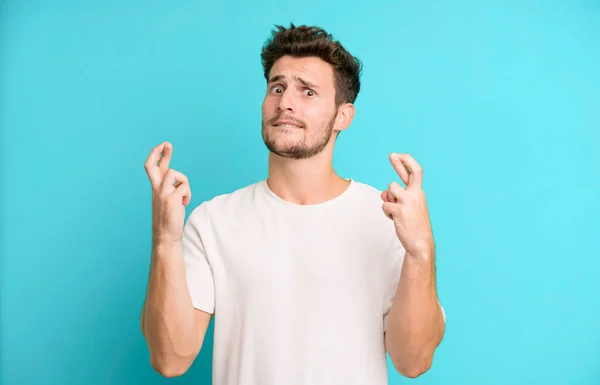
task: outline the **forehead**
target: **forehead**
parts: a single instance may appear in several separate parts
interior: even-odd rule
[[[275,62],[270,72],[270,78],[277,76],[283,76],[289,81],[299,78],[316,84],[322,87],[334,87],[334,73],[333,66],[325,61],[317,57],[301,57],[283,56]]]

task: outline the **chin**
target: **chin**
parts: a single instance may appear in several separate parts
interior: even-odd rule
[[[322,143],[318,143],[313,146],[307,143],[306,132],[305,128],[284,127],[269,125],[263,128],[262,138],[267,148],[274,154],[286,159],[306,159],[316,155],[323,150],[326,144],[326,140]]]
[[[278,140],[270,137],[268,141],[265,139],[265,144],[270,151],[270,152],[283,158],[292,159],[308,159],[320,153],[324,147],[323,145],[317,146],[307,146],[302,140]]]
[[[282,156],[289,157],[285,155],[295,153],[303,147],[297,140],[280,140],[274,139],[276,140],[270,140],[267,144],[270,150],[276,154]]]

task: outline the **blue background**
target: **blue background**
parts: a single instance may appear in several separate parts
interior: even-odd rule
[[[0,2],[1,320],[0,383],[8,385],[53,384],[208,384],[211,373],[212,327],[197,361],[185,376],[168,381],[152,370],[138,321],[146,288],[151,246],[151,188],[142,165],[153,146],[168,139],[175,146],[172,166],[188,175],[193,191],[192,206],[266,177],[267,151],[260,136],[261,104],[265,89],[259,58],[260,49],[274,24],[317,24],[327,29],[365,63],[355,122],[337,141],[334,163],[339,173],[383,189],[396,177],[387,157],[391,151],[410,152],[425,169],[424,187],[428,198],[437,246],[439,295],[448,315],[446,337],[436,353],[432,370],[411,383],[460,385],[541,384],[600,384],[600,224],[600,154],[600,3],[592,1],[495,1],[411,2],[406,1],[330,2],[267,1],[257,2],[77,1]],[[410,382],[390,369],[390,384]]]

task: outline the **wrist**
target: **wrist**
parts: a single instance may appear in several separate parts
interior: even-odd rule
[[[162,254],[167,253],[180,249],[181,245],[180,241],[178,240],[156,239],[154,240],[153,241],[153,250],[155,253]]]
[[[435,260],[434,259],[434,252],[433,250],[425,249],[426,250],[410,251],[406,250],[406,258],[410,259],[414,259],[420,261],[426,262]]]

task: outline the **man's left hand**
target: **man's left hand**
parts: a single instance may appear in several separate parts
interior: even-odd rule
[[[390,162],[406,186],[406,189],[396,182],[390,183],[387,190],[382,192],[381,196],[383,201],[382,207],[386,216],[394,221],[396,233],[407,253],[415,257],[430,258],[434,250],[434,242],[426,200],[422,185],[423,171],[420,165],[408,154],[398,154],[392,153],[390,157]]]

